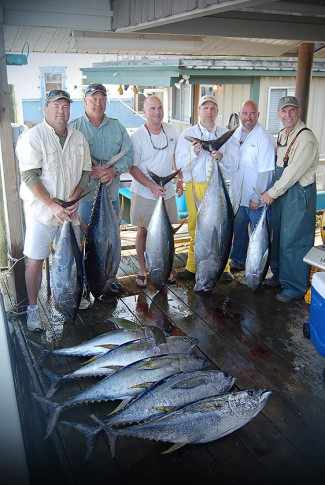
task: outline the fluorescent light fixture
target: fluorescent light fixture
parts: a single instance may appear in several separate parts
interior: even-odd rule
[[[134,36],[119,34],[108,34],[105,36],[100,36],[82,35],[76,35],[72,33],[69,43],[71,48],[89,50],[96,50],[110,52],[118,52],[122,51],[131,52],[137,51],[179,53],[183,54],[188,53],[193,53],[201,49],[203,45],[202,41],[192,37],[186,38],[180,38],[180,36],[169,37],[151,37],[148,35]]]

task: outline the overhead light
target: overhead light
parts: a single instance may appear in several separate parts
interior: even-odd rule
[[[202,48],[203,42],[191,36],[187,38],[180,38],[181,36],[168,37],[144,35],[118,34],[107,34],[102,36],[88,35],[77,34],[72,32],[69,42],[70,47],[75,49],[96,50],[102,50],[108,52],[118,52],[123,51],[130,52],[139,51],[164,52],[169,52],[185,54],[188,53],[194,53]]]
[[[188,89],[190,88],[190,84],[189,82],[190,76],[188,75],[182,75],[182,77],[178,82],[174,83],[174,84],[177,89],[181,89],[181,85],[184,84],[184,89]]]

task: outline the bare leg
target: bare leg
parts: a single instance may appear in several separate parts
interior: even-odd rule
[[[146,269],[144,253],[145,253],[146,242],[147,234],[147,230],[143,227],[137,227],[137,232],[135,245],[139,264],[140,268],[139,270],[139,274],[145,276],[146,274]]]
[[[37,299],[39,290],[41,285],[42,277],[42,272],[43,260],[39,260],[28,258],[28,262],[25,273],[25,278],[28,297],[29,301],[29,305],[37,304]]]

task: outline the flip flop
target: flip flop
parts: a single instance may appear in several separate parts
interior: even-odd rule
[[[147,286],[147,277],[143,275],[137,275],[136,278],[136,285],[141,288],[146,288]]]

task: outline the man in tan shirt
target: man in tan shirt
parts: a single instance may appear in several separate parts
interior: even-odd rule
[[[290,96],[280,98],[278,109],[278,115],[285,127],[279,132],[277,142],[275,181],[272,187],[261,196],[261,203],[272,205],[271,220],[271,225],[273,233],[270,264],[273,276],[264,281],[268,286],[282,286],[282,292],[276,295],[277,300],[287,303],[304,297],[309,284],[310,266],[303,262],[303,258],[314,244],[316,213],[316,169],[319,162],[318,143],[314,135],[300,119],[301,110],[297,98]]]

